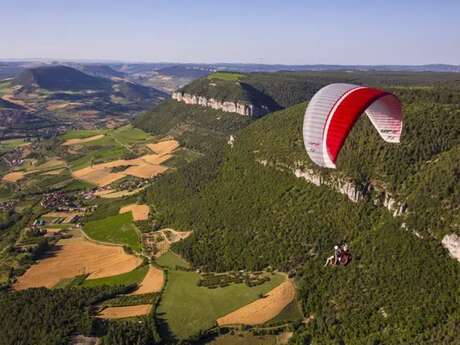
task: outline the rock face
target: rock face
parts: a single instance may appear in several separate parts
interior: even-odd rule
[[[247,104],[239,102],[225,101],[218,100],[213,98],[207,98],[203,96],[192,95],[187,93],[177,92],[172,93],[172,98],[179,102],[182,102],[186,104],[190,104],[197,105],[227,112],[237,113],[244,116],[255,117],[260,117],[264,115],[269,112],[268,107],[264,106],[259,107],[252,104]]]
[[[455,234],[451,234],[449,235],[445,235],[442,241],[442,245],[449,251],[449,254],[460,262],[460,236],[459,236]]]
[[[287,166],[273,163],[266,160],[256,159],[257,162],[265,166],[272,166],[280,170],[287,171],[291,171],[296,177],[301,178],[317,186],[324,185],[338,192],[347,196],[349,200],[356,203],[364,200],[370,197],[375,205],[381,205],[386,208],[392,213],[394,217],[400,216],[407,212],[406,205],[398,201],[389,193],[383,189],[370,185],[365,190],[361,190],[353,183],[342,178],[334,177],[325,178],[312,169],[307,169],[303,167],[301,162],[296,162],[294,167]]]

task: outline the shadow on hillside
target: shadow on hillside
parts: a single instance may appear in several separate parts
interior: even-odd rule
[[[170,328],[165,317],[165,313],[158,313],[155,315],[155,319],[158,331],[162,339],[161,344],[167,345],[174,344],[178,344],[180,340],[176,337],[175,337]]]
[[[35,259],[37,260],[41,260],[51,258],[56,257],[58,253],[63,247],[62,245],[54,245],[53,247],[49,249],[44,252],[37,254]]]

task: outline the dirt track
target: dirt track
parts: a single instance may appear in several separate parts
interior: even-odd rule
[[[128,272],[134,269],[141,264],[142,260],[135,256],[126,254],[121,246],[109,246],[98,244],[79,238],[64,239],[59,242],[60,248],[48,257],[31,266],[24,275],[20,276],[14,285],[14,289],[19,290],[34,287],[45,287],[50,288],[54,286],[62,279],[74,277],[78,275],[90,273],[89,278],[101,278]]]
[[[144,164],[145,165],[131,166],[123,172],[127,175],[129,175],[145,179],[148,179],[158,175],[166,171],[168,168],[160,165],[156,165]]]
[[[184,239],[191,235],[193,231],[177,231],[173,229],[169,228],[164,229],[147,234],[143,234],[143,239],[144,245],[148,248],[154,249],[153,253],[155,257],[159,257],[168,251],[172,243],[174,243]]]
[[[289,280],[284,282],[269,292],[266,296],[236,310],[216,320],[219,326],[226,325],[234,325],[238,324],[253,325],[262,324],[272,319],[277,315],[290,303],[295,299],[295,285]]]

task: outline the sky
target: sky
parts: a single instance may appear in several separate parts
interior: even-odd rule
[[[221,62],[303,64],[420,64],[437,63],[460,64],[460,0],[378,0],[345,1],[273,0],[214,0],[109,0],[0,0],[1,21],[0,59],[19,59],[42,58],[51,59],[132,61],[137,62],[193,62],[214,63]]]

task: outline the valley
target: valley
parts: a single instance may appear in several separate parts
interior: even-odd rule
[[[3,124],[0,124],[7,131],[0,131],[0,138],[35,137],[39,136],[49,137],[61,134],[73,128],[80,129],[113,128],[127,123],[138,114],[165,99],[167,95],[159,90],[143,86],[115,76],[87,74],[71,67],[60,65],[45,65],[23,69],[16,77],[0,80],[0,112]]]
[[[447,236],[458,234],[458,173],[460,92],[457,73],[296,72],[238,73],[202,71],[185,75],[199,78],[176,91],[195,96],[196,102],[159,98],[131,99],[132,110],[110,115],[108,103],[103,103],[100,114],[82,116],[81,111],[95,111],[80,100],[55,100],[64,88],[29,72],[20,77],[21,89],[11,80],[4,82],[2,98],[31,114],[40,114],[54,122],[53,133],[22,134],[20,139],[2,139],[0,169],[0,314],[8,328],[17,322],[18,308],[32,297],[37,302],[26,318],[38,319],[40,305],[54,306],[67,305],[62,317],[44,313],[63,333],[49,338],[51,344],[66,343],[75,333],[107,340],[123,336],[133,343],[286,344],[331,343],[336,340],[348,344],[397,344],[402,338],[430,344],[450,343],[454,336],[448,331],[459,325],[460,308],[456,304],[460,267],[442,244]],[[346,143],[335,171],[318,168],[306,156],[302,138],[302,120],[308,100],[319,88],[331,82],[351,82],[383,87],[397,95],[403,102],[405,127],[402,144],[396,147],[380,142],[366,117],[359,120]],[[87,86],[97,78],[101,92],[121,95],[127,72],[96,66],[89,68],[72,66],[89,73],[64,94],[95,101]],[[322,267],[336,242],[349,244],[354,258],[347,267]],[[264,113],[239,113],[237,104],[264,108]],[[213,107],[199,97],[236,104],[233,108]],[[180,73],[170,65],[168,73]]]

